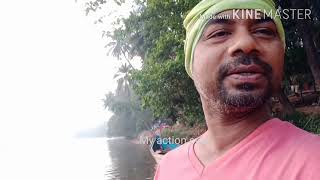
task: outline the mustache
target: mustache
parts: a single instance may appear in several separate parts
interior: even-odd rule
[[[252,55],[242,54],[235,59],[227,63],[221,65],[218,70],[218,80],[221,82],[228,74],[231,70],[236,68],[242,65],[246,65],[246,66],[254,64],[260,67],[264,72],[263,74],[270,80],[272,79],[272,74],[273,70],[271,66],[267,63],[265,62],[255,55]]]

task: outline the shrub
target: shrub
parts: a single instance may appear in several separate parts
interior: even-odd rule
[[[163,138],[171,138],[175,139],[175,142],[182,144],[189,141],[190,139],[191,141],[192,135],[192,134],[187,131],[184,131],[184,129],[175,129],[167,128],[162,131],[161,136]]]

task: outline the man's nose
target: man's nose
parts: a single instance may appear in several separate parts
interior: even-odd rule
[[[244,28],[245,29],[240,29],[234,33],[234,41],[230,47],[229,46],[228,52],[231,57],[234,57],[238,55],[239,54],[245,54],[258,53],[257,47],[257,43],[250,31]]]

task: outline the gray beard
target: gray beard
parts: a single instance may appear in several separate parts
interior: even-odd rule
[[[216,85],[210,84],[212,85],[203,86],[200,82],[194,81],[195,86],[202,99],[203,103],[205,103],[214,111],[218,111],[221,113],[232,115],[239,115],[245,113],[249,113],[253,111],[258,108],[259,108],[267,103],[269,103],[272,95],[272,86],[270,80],[265,90],[260,93],[249,93],[255,88],[249,84],[244,84],[238,87],[239,92],[236,94],[231,94],[224,86],[222,81],[217,83]]]
[[[271,83],[269,82],[266,89],[261,93],[260,94],[256,94],[250,93],[254,88],[254,86],[249,84],[244,84],[238,87],[238,88],[240,92],[236,95],[230,94],[226,88],[222,85],[221,87],[218,87],[219,92],[217,98],[220,102],[228,106],[236,108],[243,108],[245,107],[250,109],[254,109],[262,105],[268,100],[271,98],[272,92]]]
[[[271,83],[269,82],[267,87],[263,92],[258,94],[256,93],[251,93],[249,92],[255,88],[252,85],[248,84],[244,84],[238,87],[240,92],[236,94],[230,94],[226,88],[222,85],[223,86],[216,88],[220,91],[218,91],[218,96],[215,97],[216,101],[216,102],[220,104],[220,110],[229,113],[247,113],[253,111],[258,108],[262,106],[271,99],[272,93]]]

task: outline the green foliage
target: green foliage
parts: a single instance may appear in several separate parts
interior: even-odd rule
[[[130,67],[126,64],[125,64],[120,67],[119,68],[118,72],[114,75],[114,79],[117,80],[118,86],[117,84],[116,94],[125,96],[130,97]]]
[[[185,131],[182,129],[171,129],[167,128],[163,130],[161,134],[161,138],[168,138],[179,139],[180,143],[184,143],[187,142],[193,138],[193,136],[190,132],[186,131]]]
[[[174,120],[178,120],[191,126],[198,122],[204,121],[200,100],[192,81],[187,75],[184,68],[184,58],[183,47],[185,36],[185,31],[183,27],[183,20],[189,10],[197,4],[200,0],[192,1],[183,0],[181,1],[166,0],[164,1],[150,0],[145,4],[140,4],[139,13],[132,13],[128,19],[124,20],[125,28],[128,32],[129,38],[128,42],[132,48],[128,51],[135,55],[139,55],[144,60],[143,67],[140,71],[135,71],[132,78],[134,83],[134,89],[141,98],[142,104],[144,108],[150,108],[156,117],[166,118],[168,117]],[[141,46],[134,46],[137,44]]]
[[[116,47],[113,54],[119,58],[119,55],[128,53],[131,57],[138,56],[145,60],[145,59],[149,58],[149,54],[151,54],[152,59],[156,59],[156,62],[160,62],[164,60],[171,59],[175,56],[176,50],[183,49],[183,41],[185,38],[185,34],[183,26],[183,20],[187,12],[199,2],[199,0],[179,0],[181,1],[167,0],[162,1],[154,0],[136,0],[136,7],[132,12],[129,17],[125,19],[121,19],[123,25],[115,30],[109,37],[115,41],[112,46]]]
[[[151,63],[147,65],[140,71],[138,71],[133,74],[134,84],[134,90],[141,95],[141,99],[143,107],[149,107],[153,112],[156,117],[171,117],[180,119],[183,122],[189,125],[193,125],[194,123],[204,121],[203,114],[199,97],[192,81],[185,72],[184,67],[183,59],[179,59],[175,61],[167,61],[164,63]]]
[[[289,122],[290,122],[298,127],[299,127],[309,132],[315,133],[316,134],[320,134],[320,115],[316,115],[312,114],[313,115],[308,115],[303,113],[297,112],[293,113],[295,114],[285,116],[283,119]]]
[[[130,80],[130,91],[135,95],[138,103],[133,106],[132,103],[127,102],[128,98],[121,99],[120,97],[115,101],[107,101],[107,106],[114,112],[119,113],[118,120],[122,113],[134,110],[137,115],[142,107],[150,110],[154,117],[159,118],[169,118],[175,121],[178,120],[183,123],[190,126],[204,122],[203,114],[199,96],[192,81],[187,75],[184,68],[184,55],[183,48],[185,37],[185,31],[182,23],[187,14],[200,0],[135,0],[135,5],[129,17],[124,19],[116,19],[117,28],[112,32],[107,32],[106,35],[114,41],[107,45],[112,54],[119,59],[124,56],[129,64],[132,57],[139,56],[143,62],[142,69],[138,70],[134,70]],[[286,32],[286,41],[287,47],[286,54],[285,67],[286,85],[290,85],[289,79],[292,75],[299,74],[311,75],[310,64],[306,63],[306,52],[302,42],[303,38],[298,31],[294,20],[283,20]],[[309,0],[304,3],[309,4],[312,10],[314,19],[313,24],[314,30],[319,32],[319,2],[316,0]],[[107,1],[95,0],[87,7],[94,11]],[[291,8],[291,1],[285,0],[277,0],[278,5],[282,8]],[[139,130],[144,127],[144,120],[136,121]],[[116,1],[120,4],[125,1]],[[124,87],[117,86],[121,89]]]
[[[105,108],[107,108],[115,114],[109,119],[107,124],[108,128],[107,131],[109,136],[120,136],[133,137],[139,132],[146,129],[150,128],[150,124],[154,119],[151,112],[148,110],[142,110],[140,102],[137,96],[131,93],[130,97],[119,94],[107,93],[105,100],[104,98]]]
[[[290,79],[290,75],[291,76],[298,74],[306,74],[311,77],[310,81],[314,83],[315,73],[311,71],[310,66],[314,66],[318,64],[310,64],[306,52],[306,48],[309,48],[304,46],[304,39],[308,39],[302,33],[298,31],[297,24],[302,22],[292,18],[281,20],[284,25],[286,36],[286,47],[287,45],[285,60],[285,73],[286,79]],[[276,0],[276,4],[282,9],[290,9],[294,8],[294,9],[306,7],[311,9],[312,14],[311,15],[312,21],[310,21],[311,28],[311,32],[309,32],[314,38],[312,43],[316,44],[316,36],[315,32],[319,31],[318,25],[319,25],[320,12],[319,9],[320,5],[318,0],[307,0],[299,5],[303,7],[298,7],[293,6],[293,1],[283,0]],[[312,52],[315,53],[317,52]]]
[[[113,112],[114,114],[108,122],[108,136],[122,136],[131,137],[135,136],[138,132],[149,128],[151,126],[149,125],[153,120],[152,113],[148,110],[142,110],[140,101],[139,97],[135,95],[130,85],[131,83],[131,69],[126,63],[119,68],[118,72],[114,75],[114,79],[117,80],[118,85],[115,93],[111,93],[106,94],[104,101],[104,107]]]

